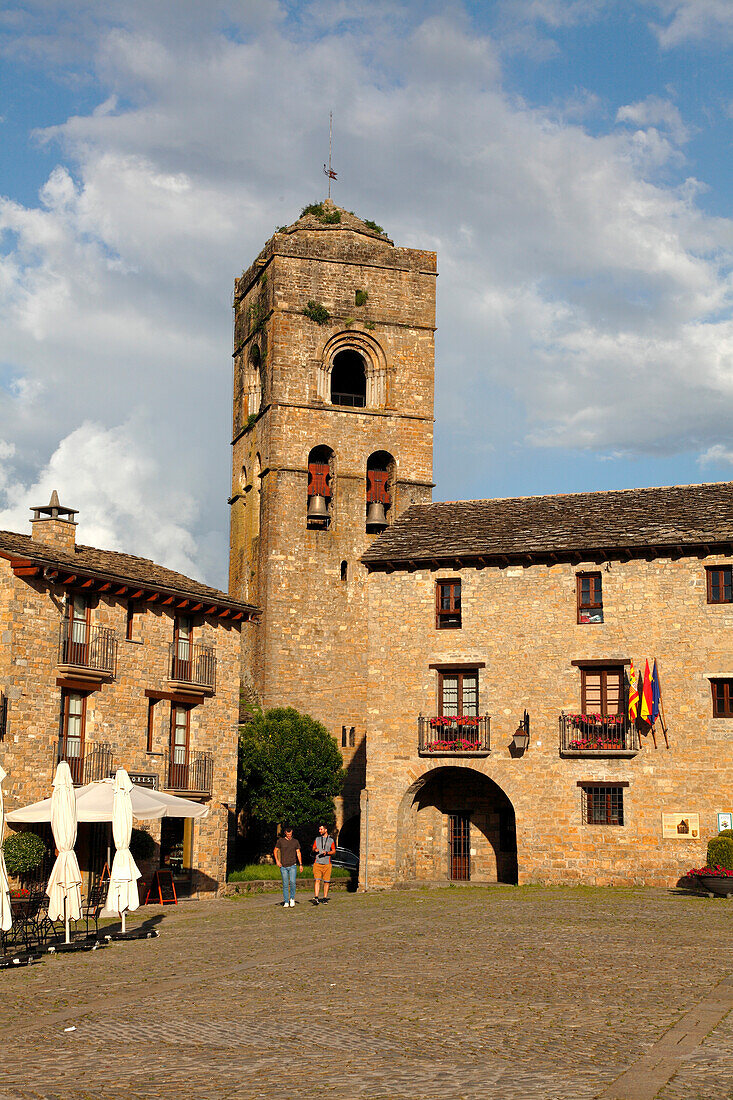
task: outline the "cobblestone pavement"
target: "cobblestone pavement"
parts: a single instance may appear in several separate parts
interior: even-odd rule
[[[112,1095],[131,1100],[212,1100],[318,1096],[362,1100],[407,1098],[465,1100],[592,1100],[664,1036],[665,1032],[733,971],[733,902],[655,890],[570,889],[494,887],[335,895],[327,906],[311,907],[303,890],[295,910],[282,910],[270,894],[144,910],[145,919],[157,921],[161,938],[116,944],[100,951],[49,958],[34,967],[0,972],[0,1097],[4,1100],[84,1100]],[[733,1097],[733,1020],[724,1017],[680,1064],[659,1094],[660,1100],[726,1100]]]

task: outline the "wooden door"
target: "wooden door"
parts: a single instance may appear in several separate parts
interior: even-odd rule
[[[466,815],[452,813],[449,817],[449,842],[450,876],[451,880],[460,881],[470,881],[470,818]]]

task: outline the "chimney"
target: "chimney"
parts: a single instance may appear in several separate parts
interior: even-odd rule
[[[75,549],[75,542],[76,522],[73,517],[77,514],[77,510],[65,508],[60,505],[57,491],[53,490],[49,505],[33,507],[32,528],[32,539],[37,542],[68,553],[73,553]]]

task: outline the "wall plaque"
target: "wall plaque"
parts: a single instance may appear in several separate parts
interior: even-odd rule
[[[725,830],[733,829],[733,812],[717,812],[717,827],[719,833]]]
[[[686,840],[696,840],[700,837],[699,813],[677,812],[675,813],[662,813],[662,828],[663,838]]]

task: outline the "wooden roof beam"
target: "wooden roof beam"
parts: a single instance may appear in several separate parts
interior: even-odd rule
[[[205,608],[204,613],[206,615],[211,615],[217,611],[217,605],[212,605]]]
[[[36,576],[40,571],[40,567],[31,565],[29,566],[17,566],[13,568],[13,572],[16,577],[25,577]]]
[[[133,592],[130,592],[129,597],[131,599],[138,599],[142,597],[145,593],[145,589],[140,589]]]
[[[184,599],[176,603],[176,609],[183,609],[189,606],[190,600]]]
[[[217,618],[225,618],[231,615],[231,609],[227,608],[219,611]]]
[[[123,586],[115,590],[114,595],[118,596],[122,596],[128,592],[128,586]]]
[[[14,571],[17,568],[26,568],[30,567],[35,564],[30,559],[24,558],[12,558],[11,556],[10,561],[11,567]]]
[[[164,605],[169,605],[173,603],[175,599],[175,597],[171,596],[169,597],[164,599],[160,602]]]
[[[156,602],[159,598],[159,593],[153,592],[145,597],[145,603],[152,603]]]
[[[111,582],[108,582],[101,584],[99,588],[99,592],[104,592],[110,589],[111,587]]]
[[[75,574],[71,574],[59,582],[64,586],[69,585],[75,582],[77,578]]]
[[[234,621],[242,619],[245,617],[245,613],[241,611],[237,612],[234,612],[232,616],[232,620]]]
[[[191,612],[196,612],[200,611],[203,607],[203,603],[198,603],[193,605],[190,607]]]
[[[96,583],[93,577],[82,582],[80,587],[85,588],[91,588]]]

